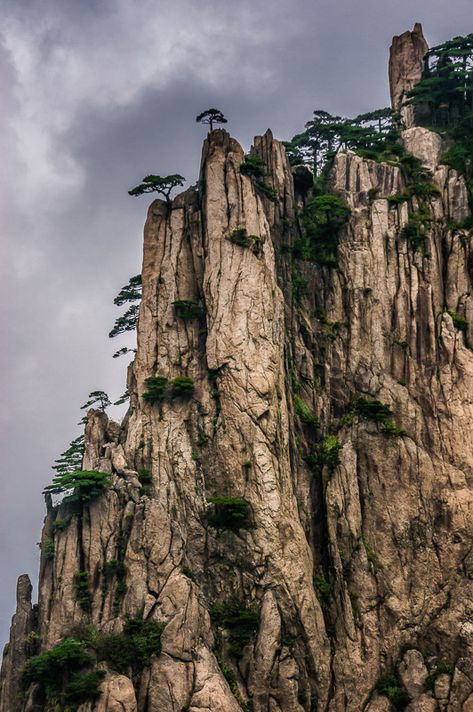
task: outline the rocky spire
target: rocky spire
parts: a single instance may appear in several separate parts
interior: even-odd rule
[[[23,668],[28,656],[34,649],[33,621],[34,617],[31,599],[32,586],[28,575],[24,574],[18,578],[16,598],[17,602],[16,611],[12,619],[10,634],[10,642],[5,645],[0,682],[0,712],[18,712],[23,709],[23,704],[19,694],[20,688],[20,681]]]
[[[390,50],[389,67],[389,76],[391,100],[393,109],[400,111],[406,128],[410,128],[414,123],[413,111],[412,107],[402,107],[407,93],[421,79],[423,67],[423,59],[429,48],[423,34],[421,23],[416,23],[412,31],[407,31],[399,36],[394,36]]]

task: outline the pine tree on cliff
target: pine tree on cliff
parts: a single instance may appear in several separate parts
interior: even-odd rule
[[[221,111],[214,108],[211,108],[206,110],[200,114],[196,118],[196,122],[209,125],[210,127],[210,131],[213,131],[213,124],[224,124],[228,122],[228,121],[225,117]]]
[[[456,37],[449,41],[431,48],[424,58],[424,69],[422,78],[408,94],[408,102],[419,109],[421,122],[429,125],[444,128],[450,128],[457,125],[470,114],[473,108],[473,33],[466,36]]]
[[[104,391],[98,390],[99,391],[94,391],[89,394],[87,402],[80,409],[86,409],[98,404],[99,409],[105,412],[106,408],[111,405],[111,402],[108,395]]]
[[[163,176],[150,174],[150,175],[144,177],[141,183],[129,191],[128,194],[132,196],[138,196],[147,193],[156,192],[164,197],[169,207],[171,200],[170,195],[173,189],[184,184],[185,178],[179,174],[174,174]]]
[[[142,296],[142,284],[141,275],[136,275],[131,277],[126,285],[122,287],[114,302],[115,306],[121,306],[127,303],[140,301]],[[124,314],[116,319],[113,327],[109,334],[110,339],[116,336],[126,332],[135,330],[137,324],[139,309],[139,304],[132,304]],[[136,350],[126,347],[122,347],[112,355],[114,359],[129,352],[136,352]]]

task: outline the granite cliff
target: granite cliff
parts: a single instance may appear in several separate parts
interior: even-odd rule
[[[470,212],[463,176],[442,163],[442,138],[407,117],[401,141],[407,151],[420,159],[432,185],[422,250],[413,250],[403,231],[420,202],[387,200],[405,190],[406,177],[399,166],[340,151],[329,175],[330,187],[352,210],[339,238],[337,268],[297,259],[292,248],[299,238],[307,191],[294,177],[283,147],[269,132],[256,138],[250,153],[264,160],[270,197],[241,171],[243,148],[222,129],[213,130],[204,142],[199,183],[174,199],[170,208],[158,199],[150,205],[144,231],[143,290],[137,333],[137,354],[127,373],[131,407],[120,425],[94,409],[87,415],[83,469],[110,473],[111,483],[101,496],[77,508],[49,503],[41,541],[54,541],[54,557],[42,558],[37,606],[32,606],[29,578],[19,577],[17,610],[2,665],[0,712],[32,712],[67,709],[39,683],[20,684],[26,660],[73,637],[92,655],[85,668],[102,671],[98,698],[70,707],[85,712],[253,712],[357,711],[467,712],[473,710],[473,350],[473,256],[467,232],[457,227]],[[391,93],[395,109],[419,77],[427,45],[419,25],[393,42],[390,60]],[[139,620],[159,623],[159,645],[143,664],[116,665],[97,653],[108,639],[127,649],[126,622]],[[182,376],[192,379],[192,390],[172,393],[172,382]],[[152,377],[161,396],[153,403],[146,398]],[[192,315],[182,313],[182,304],[199,305]],[[378,403],[377,415],[366,413],[366,403]]]

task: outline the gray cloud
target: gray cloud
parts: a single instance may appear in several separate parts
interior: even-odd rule
[[[391,38],[421,20],[431,44],[470,31],[471,0],[453,0],[446,12],[444,0],[338,0],[274,0],[269,4],[261,0],[174,0],[171,4],[160,0],[90,0],[78,3],[74,0],[6,0],[0,51],[3,112],[0,118],[0,142],[5,167],[0,177],[2,256],[0,287],[2,294],[2,404],[0,410],[3,494],[0,504],[1,569],[0,600],[0,637],[5,638],[14,603],[15,578],[25,570],[36,576],[40,528],[44,510],[40,491],[51,478],[50,464],[78,433],[79,407],[91,389],[103,388],[116,398],[124,391],[126,359],[111,360],[111,353],[122,344],[106,338],[118,311],[111,301],[121,286],[140,269],[142,230],[148,201],[129,198],[126,192],[148,172],[180,172],[193,182],[196,178],[204,129],[193,122],[197,112],[215,104],[230,117],[229,130],[248,148],[254,135],[270,126],[278,137],[288,138],[301,129],[315,107],[350,116],[388,103],[387,58]]]

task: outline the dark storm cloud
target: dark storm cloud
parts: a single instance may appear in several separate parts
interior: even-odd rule
[[[0,636],[5,639],[14,601],[15,578],[25,570],[36,577],[39,532],[43,513],[41,490],[51,477],[50,464],[78,433],[79,407],[91,389],[103,388],[116,398],[124,391],[126,361],[110,359],[117,345],[106,338],[118,310],[111,303],[119,288],[140,269],[142,230],[148,200],[130,198],[126,192],[148,172],[178,172],[196,181],[204,129],[193,121],[197,112],[216,104],[230,118],[229,131],[248,148],[254,135],[271,127],[279,138],[288,138],[302,129],[315,107],[350,116],[388,103],[387,56],[392,35],[402,33],[420,19],[431,44],[470,31],[471,0],[452,0],[447,11],[444,0],[272,0],[172,0],[119,0],[78,2],[74,0],[6,0],[0,53],[3,112],[0,118],[0,139],[4,168],[0,176],[2,233],[2,402],[0,413],[2,468],[0,590]]]

